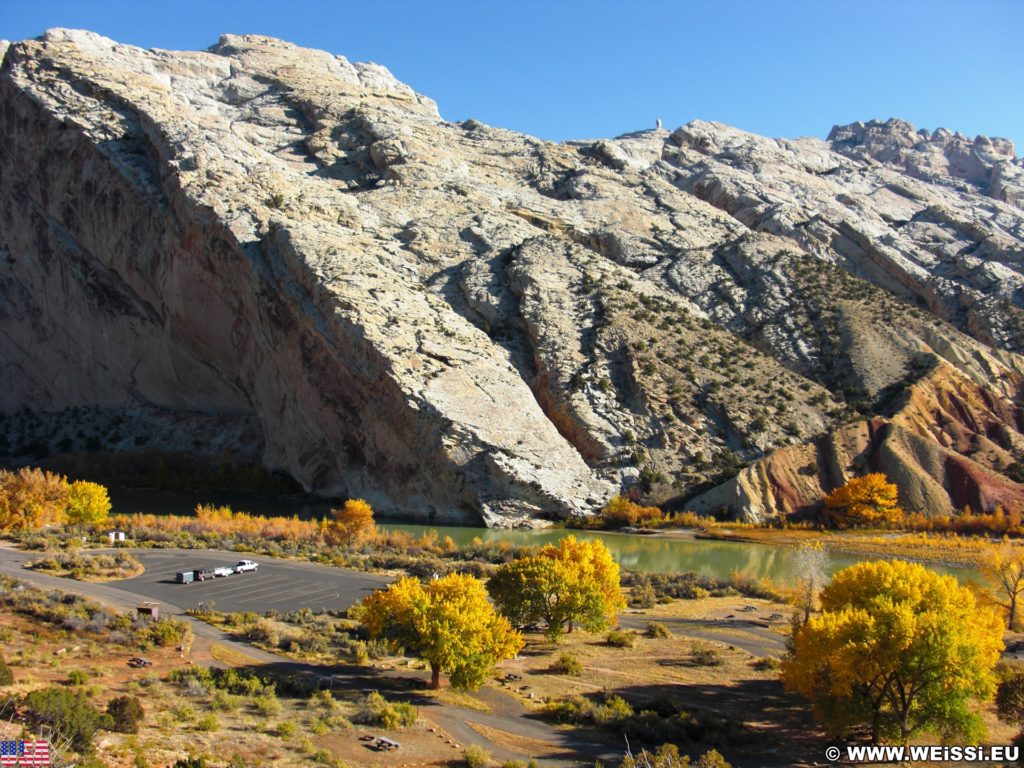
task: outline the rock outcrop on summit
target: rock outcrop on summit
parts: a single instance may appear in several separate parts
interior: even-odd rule
[[[379,511],[423,520],[525,525],[592,511],[612,494],[634,486],[659,504],[756,518],[813,508],[827,491],[858,472],[879,468],[899,480],[908,509],[929,513],[1024,502],[1024,167],[1008,141],[917,130],[901,120],[836,127],[827,139],[772,140],[705,121],[602,140],[555,144],[473,121],[445,122],[434,104],[379,67],[257,36],[226,36],[204,53],[143,50],[82,31],[52,30],[41,38],[0,46],[0,264],[0,433],[9,455],[150,448],[257,459],[325,497],[366,497]],[[26,412],[39,429],[26,435]]]

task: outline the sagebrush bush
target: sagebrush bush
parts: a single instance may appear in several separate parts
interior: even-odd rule
[[[777,671],[781,669],[781,662],[778,658],[770,657],[761,657],[751,662],[751,666],[755,669],[761,671]]]
[[[621,648],[631,648],[635,646],[636,640],[636,633],[631,630],[612,630],[606,636],[606,642],[611,646]]]
[[[482,747],[474,744],[466,748],[463,755],[463,759],[467,768],[488,768],[492,761],[490,753]]]
[[[704,666],[711,667],[723,665],[723,661],[719,653],[716,649],[706,646],[696,646],[692,651],[690,657],[691,663],[697,666]]]
[[[297,725],[293,721],[286,720],[277,724],[275,731],[277,736],[281,738],[291,738],[297,733]]]
[[[239,703],[236,697],[223,690],[219,689],[215,691],[210,703],[211,709],[221,712],[232,712],[237,711],[239,707]]]
[[[568,652],[563,652],[555,661],[552,666],[552,670],[558,673],[574,676],[581,676],[583,672],[583,666],[579,659],[573,654]]]
[[[220,730],[220,721],[214,714],[208,713],[202,717],[196,722],[195,726],[197,730],[205,732],[212,732]]]
[[[670,638],[672,633],[664,623],[659,622],[649,622],[646,627],[645,635],[650,638]]]
[[[264,693],[254,699],[253,704],[256,709],[264,716],[276,715],[281,711],[281,704],[273,693]]]
[[[355,722],[383,727],[389,729],[396,729],[413,725],[417,719],[417,709],[407,702],[389,702],[378,692],[374,691],[367,695],[361,704],[354,718]]]

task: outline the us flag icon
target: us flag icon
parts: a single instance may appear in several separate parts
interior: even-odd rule
[[[3,740],[0,744],[0,766],[50,766],[50,754],[48,741],[44,740],[28,741]]]

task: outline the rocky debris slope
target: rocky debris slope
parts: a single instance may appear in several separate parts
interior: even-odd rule
[[[379,67],[257,36],[226,36],[207,52],[145,51],[83,31],[55,30],[7,48],[0,78],[0,259],[0,410],[28,407],[51,418],[75,407],[160,420],[161,440],[200,451],[237,451],[327,496],[363,496],[383,511],[421,519],[513,525],[592,511],[612,493],[635,485],[656,502],[760,517],[812,505],[846,474],[891,454],[921,510],[1014,501],[1021,487],[999,473],[1024,459],[1020,402],[1024,334],[1020,165],[1006,141],[919,134],[902,122],[837,127],[829,140],[773,141],[708,122],[596,141],[555,144],[470,121],[445,123],[434,105]],[[928,430],[926,412],[965,381],[972,387],[970,416],[954,408],[961,429]],[[814,465],[802,458],[855,429],[866,424],[860,449]],[[66,429],[30,436],[35,447],[82,449]],[[219,423],[220,438],[206,445],[194,425]]]

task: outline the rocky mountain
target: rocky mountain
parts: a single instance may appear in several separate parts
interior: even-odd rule
[[[1024,166],[1007,140],[920,131],[899,120],[835,127],[827,139],[773,140],[706,121],[597,141],[553,143],[472,121],[445,122],[433,102],[398,81],[385,69],[264,37],[227,35],[205,52],[146,51],[82,31],[56,29],[39,39],[4,45],[0,87],[0,399],[7,453],[107,450],[163,449],[258,460],[320,495],[365,497],[380,510],[412,518],[515,525],[592,511],[613,493],[633,487],[664,506],[756,518],[811,508],[832,488],[858,472],[879,468],[899,481],[907,508],[932,513],[1024,503]]]

